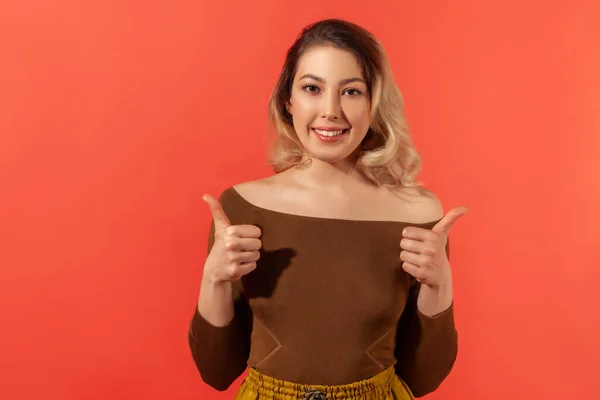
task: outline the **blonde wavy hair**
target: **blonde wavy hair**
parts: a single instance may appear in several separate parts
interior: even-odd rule
[[[369,130],[361,145],[361,150],[354,166],[363,172],[366,177],[378,185],[390,188],[401,186],[407,187],[422,186],[415,180],[421,169],[421,158],[414,146],[405,117],[403,99],[400,91],[395,83],[389,61],[382,45],[375,36],[365,29],[353,23],[337,19],[328,19],[307,25],[287,52],[282,71],[271,95],[269,106],[269,125],[276,130],[270,151],[269,162],[276,174],[299,164],[306,155],[293,126],[292,116],[287,112],[285,105],[290,100],[293,81],[296,73],[299,59],[308,50],[317,46],[330,46],[353,53],[363,71],[371,102],[371,122]]]

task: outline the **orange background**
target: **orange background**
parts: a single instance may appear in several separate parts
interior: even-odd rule
[[[231,399],[237,386],[225,393],[215,392],[200,381],[187,347],[187,328],[198,294],[210,217],[201,195],[206,192],[218,195],[226,186],[271,174],[265,162],[267,102],[287,49],[303,26],[323,17],[344,17],[367,27],[381,39],[389,53],[398,83],[404,94],[415,141],[424,158],[423,178],[449,208],[466,203],[471,211],[453,230],[453,258],[460,353],[453,373],[431,399],[600,399],[597,371],[600,357],[598,303],[600,228],[600,3],[596,1],[377,1],[349,3],[345,1],[289,3],[278,1],[223,3],[212,1],[4,1],[0,11],[0,399]]]

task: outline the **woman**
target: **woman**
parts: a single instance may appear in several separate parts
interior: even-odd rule
[[[236,185],[225,190],[218,200],[208,195],[204,196],[213,216],[209,237],[209,253],[204,268],[199,300],[190,325],[189,344],[196,364],[204,381],[218,390],[225,390],[250,366],[249,372],[238,392],[236,399],[413,399],[435,390],[450,372],[457,354],[457,336],[453,318],[451,273],[447,255],[449,230],[456,219],[466,213],[465,207],[452,210],[445,216],[438,198],[414,181],[421,164],[405,125],[402,102],[382,46],[369,32],[354,24],[339,20],[326,20],[307,26],[289,51],[270,103],[271,120],[277,132],[271,161],[276,174],[268,178]]]

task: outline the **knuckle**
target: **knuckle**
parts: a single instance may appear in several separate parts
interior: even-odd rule
[[[237,265],[231,265],[229,268],[228,272],[231,277],[234,277],[238,275],[239,273],[239,266]]]
[[[427,247],[423,250],[423,254],[427,256],[433,256],[436,252],[435,248],[430,246],[431,247]]]

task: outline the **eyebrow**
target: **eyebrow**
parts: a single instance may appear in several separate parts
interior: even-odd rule
[[[354,78],[349,78],[341,80],[339,84],[346,84],[354,82],[361,82],[365,84],[367,83],[361,78],[359,77],[352,77]],[[313,74],[306,74],[299,78],[299,80],[301,80],[307,78],[309,78],[317,81],[321,83],[325,83],[325,79],[317,76]]]

